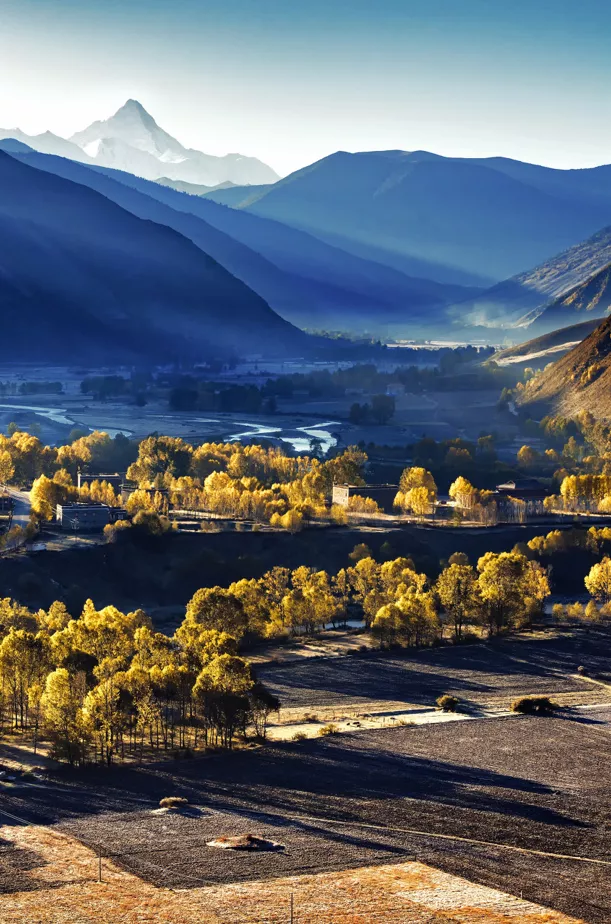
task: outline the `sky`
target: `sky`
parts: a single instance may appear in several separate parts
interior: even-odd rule
[[[558,167],[580,167],[611,162],[611,3],[603,0],[325,0],[0,0],[0,127],[19,127],[31,135],[48,129],[66,137],[95,120],[109,117],[129,98],[138,99],[162,127],[185,145],[216,155],[235,152],[258,157],[283,175],[338,150],[424,149],[451,156],[505,156]]]

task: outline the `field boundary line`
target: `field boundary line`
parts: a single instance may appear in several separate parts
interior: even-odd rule
[[[332,819],[322,816],[292,815],[284,815],[283,817],[296,820],[326,822],[331,825],[358,827],[382,832],[401,833],[423,837],[455,841],[513,851],[533,855],[594,864],[611,867],[611,861],[602,859],[542,851],[537,849],[486,841],[484,840],[434,832],[429,832],[417,829],[392,827],[357,821],[346,821],[338,819]],[[251,814],[265,814],[256,812]]]

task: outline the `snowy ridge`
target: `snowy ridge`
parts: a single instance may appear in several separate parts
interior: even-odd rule
[[[0,131],[0,139],[15,139],[42,153],[52,154],[81,162],[119,169],[150,180],[166,177],[173,180],[214,187],[227,182],[242,185],[272,183],[279,179],[272,169],[257,159],[239,154],[230,154],[220,157],[187,148],[161,128],[139,102],[129,99],[113,116],[103,121],[96,121],[69,139],[62,138],[49,132],[30,137],[18,128]]]

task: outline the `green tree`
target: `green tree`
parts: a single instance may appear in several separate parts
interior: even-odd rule
[[[394,416],[395,410],[395,401],[394,397],[384,394],[373,395],[371,402],[371,415],[374,421],[381,425],[386,424]]]

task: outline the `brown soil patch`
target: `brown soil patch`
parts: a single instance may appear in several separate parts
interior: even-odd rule
[[[14,850],[36,855],[39,864],[28,871],[30,891],[4,892],[0,906],[0,923],[7,924],[98,924],[102,922],[133,924],[283,924],[289,920],[291,893],[294,901],[295,921],[301,924],[367,924],[378,921],[424,924],[463,924],[470,921],[485,924],[576,924],[576,920],[490,888],[477,885],[417,862],[363,868],[326,874],[294,876],[265,882],[252,882],[176,891],[156,887],[117,867],[107,859],[103,861],[103,882],[97,882],[98,862],[95,853],[71,838],[47,828],[34,826],[0,828],[0,837]]]

